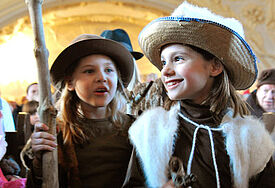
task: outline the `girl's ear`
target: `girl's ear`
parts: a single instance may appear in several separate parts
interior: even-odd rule
[[[75,88],[74,89],[74,84],[72,79],[68,79],[67,82],[67,87],[69,91],[73,91]]]
[[[218,76],[223,70],[224,69],[222,64],[221,61],[216,58],[213,58],[215,59],[211,61],[211,65],[210,74],[212,77]]]

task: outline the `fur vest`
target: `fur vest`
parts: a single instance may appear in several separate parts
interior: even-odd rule
[[[129,137],[136,150],[138,158],[140,159],[147,185],[150,187],[160,187],[168,181],[167,176],[168,163],[173,152],[173,141],[178,129],[178,109],[176,104],[169,112],[160,107],[149,110],[143,113],[129,129]],[[244,188],[248,187],[249,179],[263,170],[273,154],[275,147],[269,134],[264,127],[262,122],[250,116],[244,118],[238,117],[232,118],[232,111],[229,111],[224,117],[220,126],[222,129],[225,141],[226,150],[230,158],[230,163],[233,175],[234,185],[237,188]]]

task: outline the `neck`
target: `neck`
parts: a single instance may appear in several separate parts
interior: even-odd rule
[[[81,103],[81,108],[83,113],[86,118],[91,119],[103,119],[107,117],[108,115],[107,111],[107,107],[106,106],[100,107],[95,107],[90,105],[86,103]]]

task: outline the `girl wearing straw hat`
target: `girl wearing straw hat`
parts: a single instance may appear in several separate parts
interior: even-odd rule
[[[157,19],[148,24],[139,35],[139,43],[145,55],[161,72],[161,78],[168,96],[174,105],[166,110],[160,107],[146,111],[136,120],[129,130],[129,134],[134,150],[124,186],[172,187],[191,186],[195,188],[200,187],[234,187],[238,188],[255,187],[274,187],[275,181],[274,166],[271,159],[274,150],[274,146],[268,133],[261,122],[248,115],[248,109],[236,91],[249,88],[254,82],[257,75],[256,58],[251,49],[244,39],[241,23],[232,18],[224,18],[214,14],[205,8],[196,7],[185,2],[175,10],[172,16]]]
[[[94,35],[84,34],[76,38],[73,43],[62,51],[52,65],[50,72],[52,81],[62,93],[58,102],[60,105],[60,111],[57,117],[57,124],[60,131],[56,139],[50,134],[45,131],[49,128],[44,124],[39,123],[35,124],[34,132],[31,138],[31,144],[34,157],[30,166],[30,173],[28,177],[27,186],[34,187],[40,187],[42,182],[41,175],[41,151],[51,151],[56,149],[58,142],[59,184],[60,187],[121,187],[125,176],[132,149],[127,136],[128,129],[132,122],[132,118],[129,116],[120,112],[119,109],[123,107],[121,92],[127,86],[131,79],[133,71],[133,59],[130,52],[123,46],[117,42]]]

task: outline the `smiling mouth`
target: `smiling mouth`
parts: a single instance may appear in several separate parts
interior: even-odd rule
[[[166,86],[170,88],[176,86],[184,80],[174,80],[166,82]]]
[[[167,86],[172,86],[177,84],[179,82],[171,82],[167,83]]]

